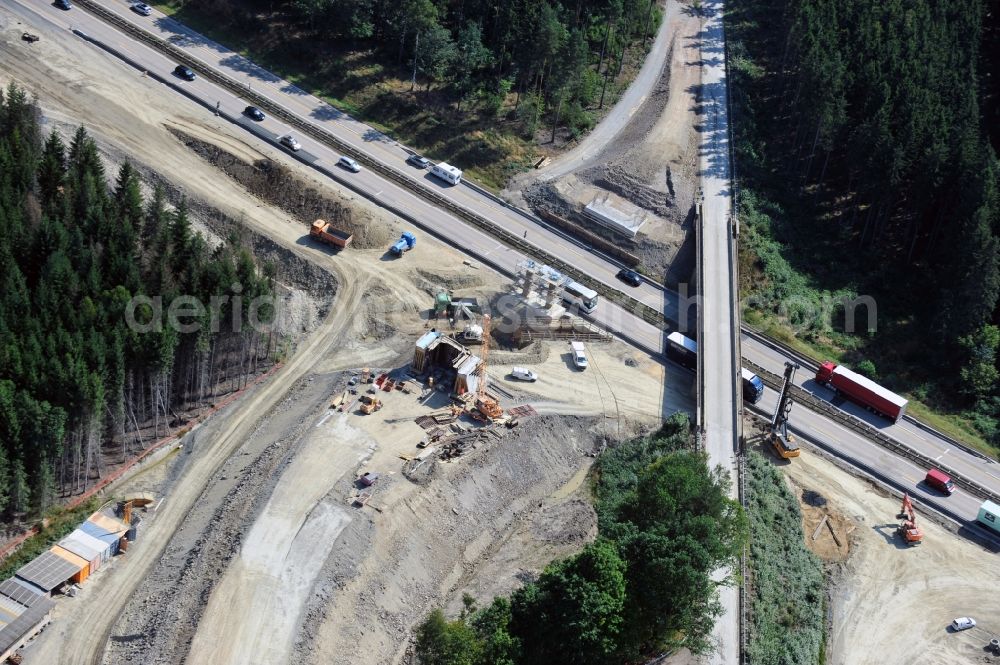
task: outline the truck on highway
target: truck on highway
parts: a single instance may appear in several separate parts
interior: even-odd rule
[[[433,175],[447,182],[452,185],[456,185],[461,181],[462,171],[456,167],[455,167],[444,162],[441,162],[433,166],[430,171]]]
[[[399,239],[390,248],[391,253],[396,256],[401,256],[406,252],[412,249],[416,243],[416,239],[413,233],[408,231],[404,231]]]
[[[741,368],[741,376],[743,399],[747,402],[754,404],[760,400],[763,394],[764,388],[763,382],[756,374],[745,368]]]
[[[908,403],[906,399],[877,384],[873,381],[842,366],[837,365],[830,360],[820,365],[815,378],[818,384],[830,386],[838,393],[871,411],[897,422],[903,417]]]
[[[563,286],[562,300],[573,306],[577,306],[586,313],[592,313],[597,306],[599,298],[598,292],[572,280],[568,280]]]
[[[1000,505],[988,500],[981,505],[978,512],[977,521],[984,526],[996,533],[1000,535]]]
[[[317,219],[313,223],[310,229],[310,236],[322,243],[340,248],[344,248],[350,244],[353,238],[352,234],[334,227],[329,223],[321,219]]]
[[[693,340],[685,336],[678,332],[672,332],[667,337],[666,354],[668,358],[688,369],[692,370],[696,370],[697,364],[697,343]]]

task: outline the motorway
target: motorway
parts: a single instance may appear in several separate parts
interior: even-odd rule
[[[640,288],[626,290],[613,276],[620,266],[605,257],[589,252],[586,247],[539,225],[526,216],[468,187],[446,187],[423,171],[410,168],[404,162],[407,152],[384,136],[247,62],[240,56],[208,41],[160,14],[145,19],[129,11],[125,2],[109,2],[104,6],[203,59],[250,86],[373,155],[392,164],[422,186],[452,195],[501,227],[526,236],[528,241],[550,254],[561,257],[587,275],[627,293],[673,320],[678,318],[678,296],[649,281]],[[429,203],[415,193],[369,171],[353,174],[334,166],[339,154],[305,137],[299,137],[305,149],[295,155],[390,208],[403,211],[452,244],[466,250],[510,274],[526,256]],[[19,0],[5,4],[5,11],[12,11],[30,24],[49,24],[64,30],[77,29],[122,51],[131,59],[169,79],[174,63],[151,47],[131,39],[103,21],[78,8],[66,13],[44,3]],[[1000,491],[1000,467],[907,420],[891,425],[852,405],[842,406],[849,413],[881,427],[882,431],[924,454],[994,490]],[[201,77],[192,83],[173,78],[172,84],[211,108],[219,101],[221,110],[255,135],[270,142],[289,129],[272,118],[256,124],[240,114],[247,103]],[[656,354],[662,350],[662,331],[603,298],[593,318],[613,331],[624,332],[634,344]],[[781,373],[786,354],[753,338],[742,337],[742,355],[776,373]],[[801,427],[818,424],[827,419],[800,408]],[[704,154],[709,172],[719,165],[720,152],[709,147]],[[721,65],[721,53],[703,49],[707,65]],[[833,399],[827,390],[813,385],[812,390],[826,399]],[[810,390],[808,371],[799,372],[799,380]],[[706,187],[706,212],[714,198]],[[123,76],[136,75],[132,69],[122,65]],[[713,96],[713,86],[706,86],[703,96]],[[80,48],[95,48],[80,39]],[[724,84],[716,81],[715,90]]]
[[[974,454],[941,440],[939,436],[912,420],[904,419],[894,423],[836,395],[833,390],[815,382],[815,368],[803,366],[796,372],[795,383],[815,396],[834,405],[854,417],[878,429],[883,433],[906,444],[915,451],[938,461],[941,465],[970,478],[995,491],[1000,490],[1000,464],[979,454]],[[754,338],[744,335],[742,346],[743,357],[759,365],[780,374],[787,357],[782,350],[767,345]],[[799,427],[813,427],[822,432],[823,421],[830,422],[818,414],[810,413],[800,406],[795,408],[801,413]],[[968,519],[975,519],[977,510],[961,512]],[[804,418],[806,412],[813,418]]]
[[[460,206],[543,249],[558,248],[558,256],[576,267],[580,272],[624,292],[624,287],[614,276],[621,266],[594,254],[589,247],[553,230],[465,182],[457,186],[451,186],[421,170],[404,163],[411,152],[392,139],[262,68],[236,53],[156,11],[149,17],[143,17],[130,10],[127,1],[100,3],[121,18],[182,50],[209,68],[215,69],[301,118],[328,131],[357,150],[401,173],[419,187],[446,196]],[[364,170],[357,175],[337,168],[344,179],[367,190],[379,201],[392,205],[399,205],[431,224],[440,218],[435,227],[464,245],[463,231],[458,228],[467,224],[424,201],[408,189]],[[111,26],[83,11],[74,10],[64,15],[52,7],[44,7],[46,15],[54,14],[88,34],[120,49],[152,70],[168,77],[176,64],[158,52],[123,35]],[[209,81],[200,79],[190,82],[175,80],[214,106],[217,101],[222,111],[237,118],[250,131],[272,142],[291,130],[271,117],[257,124],[239,115],[247,103]],[[307,137],[292,132],[304,147],[299,158],[333,168],[339,154]],[[664,309],[664,290],[654,284],[645,284],[637,289],[628,288],[628,296],[660,311]],[[656,343],[655,350],[662,348],[658,332],[648,341]],[[501,251],[493,239],[491,251]]]
[[[808,411],[798,404],[794,404],[789,417],[789,428],[803,446],[803,454],[809,454],[815,440],[821,447],[867,471],[884,476],[883,480],[910,494],[919,503],[928,504],[940,512],[959,520],[975,518],[982,499],[959,488],[950,496],[946,496],[928,487],[923,482],[927,470],[914,463],[896,456],[886,449],[873,444],[864,436],[840,423]],[[776,407],[777,392],[765,389],[765,394],[755,407],[770,417]],[[894,521],[895,515],[885,515],[886,522]],[[885,475],[890,468],[892,475]],[[984,529],[981,535],[988,535]],[[794,459],[787,463],[795,464]],[[974,525],[967,528],[979,528]]]
[[[640,289],[625,289],[614,277],[619,265],[558,233],[542,227],[526,216],[469,187],[446,187],[428,174],[405,165],[406,150],[384,136],[257,67],[223,47],[210,42],[160,14],[147,18],[133,14],[124,2],[109,2],[104,6],[187,51],[260,92],[372,155],[393,165],[423,187],[443,192],[509,231],[527,235],[528,242],[576,266],[580,272],[620,290],[676,320],[678,300],[676,294],[648,281]],[[391,208],[402,210],[452,244],[465,249],[509,274],[526,256],[429,203],[415,193],[366,170],[354,175],[335,166],[338,154],[306,137],[299,137],[305,149],[296,156]],[[49,24],[66,31],[75,28],[116,48],[141,65],[168,78],[175,64],[156,50],[126,36],[103,21],[78,8],[66,13],[44,3],[19,0],[5,4],[5,11],[11,11],[30,24]],[[1000,491],[1000,466],[965,450],[908,420],[892,425],[850,404],[841,406],[847,412],[880,427],[882,431],[922,453],[996,491]],[[222,111],[260,138],[271,141],[289,130],[271,117],[257,124],[239,114],[247,103],[201,77],[191,83],[175,79],[172,84],[211,108],[218,102]],[[637,345],[656,354],[662,350],[662,331],[603,299],[593,318],[613,331],[624,332]],[[741,345],[744,356],[778,374],[782,371],[785,353],[744,335]],[[822,427],[827,418],[799,408],[797,425],[806,429]],[[720,167],[720,144],[703,151],[708,176]],[[832,402],[830,391],[809,383],[809,372],[801,371],[798,377],[803,386]],[[706,49],[717,48],[703,44],[706,68],[721,67],[722,54]],[[724,95],[724,82],[708,82],[702,96],[715,99],[715,91]],[[710,187],[706,186],[706,213],[716,198]],[[123,64],[123,76],[138,75]],[[80,39],[80,48],[96,48]],[[895,471],[891,463],[884,468],[888,474]],[[974,519],[974,513],[963,513],[965,519]]]
[[[619,265],[469,186],[449,187],[404,163],[408,152],[394,141],[259,68],[221,46],[211,43],[162,15],[146,18],[132,14],[124,2],[105,3],[106,7],[214,67],[312,123],[318,124],[377,160],[392,166],[423,188],[447,195],[459,204],[576,267],[580,272],[613,287],[677,320],[677,295],[651,283],[626,291],[614,277]],[[723,353],[704,353],[706,448],[712,461],[731,470],[736,432],[735,366],[730,353],[734,323],[729,305],[732,292],[729,215],[728,150],[726,132],[726,89],[722,54],[721,3],[706,3],[707,20],[703,40],[702,102],[707,108],[702,155],[705,228],[702,240],[705,263],[703,291],[713,295],[704,306],[703,349],[723,349]],[[298,136],[304,150],[294,156],[392,209],[403,211],[439,236],[511,275],[526,256],[424,200],[421,196],[368,170],[354,175],[335,166],[339,154],[305,136]],[[920,482],[925,471],[907,460],[894,456],[844,426],[798,405],[793,410],[789,425],[907,488],[920,499],[961,520],[972,521],[981,500],[960,490],[946,499],[928,491]],[[1000,492],[1000,466],[963,449],[908,420],[893,425],[851,404],[839,404],[831,391],[816,385],[806,367],[796,376],[799,385],[924,454],[994,490]],[[74,28],[119,50],[146,69],[167,77],[176,63],[84,11],[62,12],[46,4],[17,0],[5,6],[30,23],[47,22],[67,31]],[[222,113],[250,132],[272,144],[290,129],[272,117],[258,124],[240,115],[247,102],[201,77],[191,83],[173,79],[172,84],[211,109],[217,102]],[[627,333],[630,340],[654,354],[661,352],[663,331],[604,299],[593,317],[608,329]],[[735,590],[725,586],[721,591],[726,614],[715,633],[720,648],[713,662],[738,663]],[[752,337],[742,336],[743,356],[779,374],[787,357],[784,352]],[[759,406],[773,410],[774,394],[769,390]],[[139,75],[123,64],[123,76]],[[80,48],[96,48],[80,40]]]

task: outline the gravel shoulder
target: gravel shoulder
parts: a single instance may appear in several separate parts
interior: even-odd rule
[[[540,370],[544,377],[535,388],[512,383],[500,364],[492,372],[519,404],[538,403],[540,413],[500,441],[412,481],[403,476],[401,455],[412,455],[422,432],[411,418],[429,410],[409,395],[394,392],[378,415],[328,414],[328,400],[341,388],[349,370],[362,367],[399,368],[408,361],[414,339],[430,327],[426,312],[437,289],[488,299],[507,286],[496,273],[463,263],[464,256],[427,238],[389,269],[380,246],[335,253],[308,240],[305,221],[314,211],[252,193],[177,136],[177,131],[226,152],[238,172],[263,160],[285,161],[280,153],[252,144],[225,122],[197,111],[94,49],[78,50],[40,29],[43,39],[26,52],[18,41],[21,27],[5,23],[0,9],[0,54],[5,64],[2,81],[14,80],[39,96],[49,126],[68,134],[84,123],[112,165],[128,157],[147,174],[159,173],[172,193],[188,197],[197,227],[216,238],[248,228],[265,241],[253,248],[267,253],[286,270],[300,258],[313,267],[289,275],[288,281],[314,287],[295,320],[300,339],[274,377],[216,415],[185,439],[183,450],[128,481],[133,488],[153,489],[162,500],[134,547],[84,585],[76,598],[60,598],[52,625],[24,652],[31,663],[147,663],[348,662],[359,653],[391,663],[404,659],[412,627],[430,606],[452,604],[466,590],[481,598],[510,589],[539,571],[552,557],[569,553],[594,536],[585,493],[591,451],[605,440],[652,427],[666,411],[694,408],[687,381],[664,390],[665,366],[617,342],[592,348],[595,368],[582,377],[566,363],[565,345],[553,344],[508,356]],[[317,178],[290,160],[288,170],[378,235],[396,236],[403,225],[389,215]],[[375,503],[382,510],[348,508],[354,476],[363,467],[383,470]]]

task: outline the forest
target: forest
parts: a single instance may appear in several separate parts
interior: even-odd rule
[[[960,414],[959,427],[985,445],[1000,449],[1000,353],[1000,208],[997,160],[979,102],[995,118],[996,106],[995,71],[997,12],[978,0],[735,0],[727,13],[735,153],[740,192],[737,204],[745,230],[741,260],[741,287],[750,297],[746,318],[763,326],[775,319],[818,352],[861,366],[872,377],[938,410]],[[860,295],[872,296],[877,304],[877,329],[846,330],[838,301]],[[826,307],[833,317],[814,316]]]
[[[127,163],[122,164],[113,183],[109,181],[95,143],[81,126],[67,144],[57,131],[42,136],[38,105],[13,84],[0,93],[0,298],[0,514],[6,522],[44,513],[60,497],[81,493],[106,471],[107,464],[122,462],[184,420],[176,413],[236,388],[267,363],[275,340],[264,326],[228,326],[236,314],[245,315],[253,299],[273,293],[273,267],[260,265],[234,238],[213,248],[192,226],[184,202],[171,210],[161,188],[144,198],[138,172]],[[170,325],[168,304],[183,294],[207,304],[217,295],[219,324],[213,327],[208,310],[198,319],[176,318],[180,326]],[[272,320],[275,308],[267,304],[257,313],[262,321]],[[149,304],[162,297],[163,308]]]
[[[514,167],[520,154],[512,139],[554,141],[557,135],[572,137],[591,128],[600,109],[610,106],[624,86],[627,66],[637,67],[660,22],[662,10],[655,0],[578,0],[563,3],[546,0],[513,0],[506,2],[423,0],[285,0],[204,1],[174,0],[168,3],[177,18],[334,104],[423,150],[458,163],[464,169],[480,167],[490,183],[501,187],[504,171]]]
[[[607,449],[597,461],[594,491],[599,533],[597,539],[577,555],[552,562],[536,579],[515,591],[511,597],[498,597],[481,609],[466,595],[463,615],[449,621],[440,610],[433,611],[416,630],[416,655],[422,665],[600,665],[616,662],[644,662],[653,655],[682,646],[698,654],[712,649],[710,638],[715,617],[721,612],[712,573],[716,568],[735,564],[747,540],[747,520],[738,502],[727,497],[727,483],[720,469],[710,470],[705,454],[691,452],[692,437],[687,416],[680,413],[667,420],[657,433]]]

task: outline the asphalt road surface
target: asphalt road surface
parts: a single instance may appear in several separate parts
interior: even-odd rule
[[[732,480],[732,495],[736,492],[736,470],[735,453],[738,448],[738,401],[736,393],[739,373],[736,363],[736,349],[739,333],[734,277],[737,270],[730,222],[731,206],[731,182],[726,74],[723,54],[722,2],[703,4],[704,19],[700,35],[702,64],[699,100],[704,110],[705,121],[700,132],[700,172],[703,195],[700,252],[703,301],[700,312],[702,380],[703,444],[712,465],[724,467]],[[714,623],[713,636],[716,646],[708,662],[714,665],[732,665],[739,662],[740,647],[738,589],[733,586],[722,586],[719,591],[723,612]],[[717,571],[716,578],[721,580],[728,571]]]
[[[216,66],[228,76],[246,82],[248,86],[375,156],[427,187],[475,203],[475,211],[512,232],[526,234],[528,241],[578,267],[578,271],[608,284],[663,313],[669,319],[677,319],[678,295],[649,282],[637,289],[622,285],[614,276],[620,266],[606,258],[589,252],[585,247],[534,223],[531,219],[469,188],[451,187],[404,163],[407,152],[384,136],[246,61],[239,55],[208,41],[155,11],[152,17],[141,17],[129,10],[126,2],[109,2],[105,6],[203,60],[207,66]],[[303,158],[366,191],[376,199],[405,210],[434,231],[508,272],[526,256],[428,203],[415,194],[366,170],[356,175],[336,166],[338,154],[301,136]],[[74,27],[123,51],[148,69],[168,77],[176,64],[155,50],[128,37],[78,7],[66,13],[46,3],[17,0],[4,4],[4,8],[29,24],[47,23],[67,31],[67,40],[80,39],[68,31]],[[883,432],[965,474],[989,488],[1000,491],[1000,468],[907,421],[896,424],[882,423]],[[176,83],[211,107],[218,101],[223,112],[263,139],[272,140],[290,130],[271,117],[258,124],[240,115],[247,102],[200,78],[190,83],[176,78]],[[594,319],[613,330],[626,332],[637,345],[652,352],[662,351],[662,332],[622,309],[602,300]],[[754,340],[743,338],[742,353],[776,373],[783,371],[784,355]],[[721,68],[722,53],[703,49],[706,64]],[[868,421],[875,417],[850,404],[841,407]],[[123,63],[122,76],[139,75]],[[883,471],[891,475],[895,468],[889,464]],[[97,48],[81,40],[81,48]],[[706,207],[712,192],[706,187]],[[707,85],[703,98],[713,95]],[[710,158],[708,168],[719,166]],[[718,9],[721,5],[709,5],[705,9]]]
[[[650,92],[660,78],[664,67],[668,65],[670,30],[670,23],[668,16],[664,15],[654,41],[639,72],[626,91],[605,118],[569,152],[554,158],[552,162],[537,171],[540,180],[551,180],[577,170],[599,155],[602,150],[628,125],[632,117],[646,100]],[[675,5],[669,8],[676,10]]]

